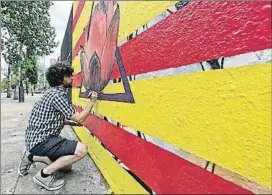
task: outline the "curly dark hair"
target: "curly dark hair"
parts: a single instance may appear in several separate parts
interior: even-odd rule
[[[73,67],[72,67],[66,62],[57,62],[57,63],[53,65],[48,68],[46,74],[46,78],[48,82],[51,87],[60,86],[62,83],[64,79],[64,76],[68,76],[66,77],[72,76],[72,75],[74,71]]]

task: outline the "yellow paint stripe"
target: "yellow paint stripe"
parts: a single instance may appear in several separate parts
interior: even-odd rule
[[[73,49],[75,45],[79,38],[83,32],[84,27],[86,26],[89,20],[89,18],[91,13],[92,3],[94,2],[90,1],[86,1],[85,4],[85,5],[82,11],[77,23],[73,32],[73,37],[72,41]]]
[[[159,15],[168,8],[174,5],[177,1],[141,1],[137,2],[129,1],[119,1],[120,9],[120,16],[119,37],[119,41],[121,41],[127,37],[130,34]],[[76,26],[73,33],[73,39],[72,43],[74,47],[83,31],[83,28],[87,25],[91,13],[92,1],[86,1],[84,8],[80,16]],[[74,58],[72,63],[76,73],[81,71],[79,55]],[[78,5],[78,1],[75,1],[74,4]],[[95,2],[94,6],[95,5],[99,2]]]
[[[109,188],[106,194],[113,194],[113,191],[110,189]]]
[[[86,129],[82,127],[74,127],[75,132],[79,136],[80,140],[88,146],[88,151],[90,155],[106,180],[110,186],[111,190],[116,194],[148,194],[140,184],[128,173],[115,161],[101,145],[96,139],[92,137]]]
[[[77,9],[77,7],[80,1],[73,1],[73,16],[74,16]]]
[[[74,72],[75,74],[81,71],[80,59],[80,55],[77,55],[72,62],[72,65],[74,69]]]
[[[103,101],[99,101],[95,106],[94,111],[127,126],[129,126],[185,150],[250,179],[271,188],[271,76],[271,64],[268,63],[214,71],[210,71],[191,74],[171,76],[145,80],[137,80],[130,83],[136,104],[132,104]],[[122,90],[122,85],[119,83],[106,86],[105,92],[111,93]],[[85,105],[88,101],[77,98],[78,96],[78,89],[73,89],[73,101],[81,105]]]
[[[73,88],[72,91],[72,100],[73,104],[78,106],[83,105],[87,105],[90,101],[90,100],[83,98],[79,98],[79,93],[81,91],[77,88]]]
[[[154,18],[159,15],[168,8],[174,5],[178,1],[119,1],[120,9],[120,16],[119,37],[119,41],[121,41],[127,37],[130,34],[150,21]]]
[[[120,16],[119,37],[119,41],[121,41],[127,37],[130,34],[159,15],[168,8],[174,5],[178,1],[136,1],[138,2],[132,1],[119,1],[120,9]],[[82,32],[87,23],[88,23],[91,12],[91,8],[92,2],[87,0],[85,6],[82,12],[73,34],[73,47],[74,47]]]

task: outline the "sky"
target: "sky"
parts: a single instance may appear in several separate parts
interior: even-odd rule
[[[57,59],[60,55],[61,48],[62,42],[66,28],[70,12],[72,7],[72,2],[74,1],[53,1],[54,5],[50,8],[51,21],[51,25],[56,29],[56,41],[59,41],[59,43],[58,47],[55,48],[55,52],[50,55],[51,56],[46,56],[46,65],[49,66],[50,64],[50,59]]]
[[[53,1],[54,5],[52,6],[51,7],[49,11],[51,16],[51,24],[56,30],[56,41],[59,41],[59,46],[54,49],[54,53],[53,53],[50,55],[45,57],[45,63],[47,68],[50,64],[50,59],[57,59],[60,55],[60,53],[62,42],[66,28],[70,12],[72,7],[72,2],[74,1]],[[6,68],[5,67],[7,66],[2,56],[1,54],[1,68],[4,72]]]

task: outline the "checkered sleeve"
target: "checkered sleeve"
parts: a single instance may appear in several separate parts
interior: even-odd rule
[[[53,100],[53,104],[54,108],[61,112],[65,117],[66,118],[68,119],[72,117],[76,112],[75,108],[73,108],[73,107],[68,101],[68,99],[66,95],[64,94],[56,94]]]

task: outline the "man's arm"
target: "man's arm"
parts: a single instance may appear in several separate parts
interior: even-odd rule
[[[66,119],[76,121],[74,122],[81,123],[86,119],[97,99],[97,93],[95,92],[91,92],[89,96],[90,100],[90,102],[89,104],[82,112],[78,113],[68,101],[67,96],[63,95],[56,95],[53,100],[53,104],[54,108],[61,112],[65,117]]]
[[[79,123],[82,123],[87,117],[90,113],[97,99],[97,93],[95,92],[91,92],[90,99],[91,99],[90,102],[86,108],[85,106],[85,108],[82,112],[78,113],[80,112],[76,112],[71,118],[70,116],[70,119]]]
[[[82,126],[82,124],[72,120],[65,119],[64,125],[77,126]]]

